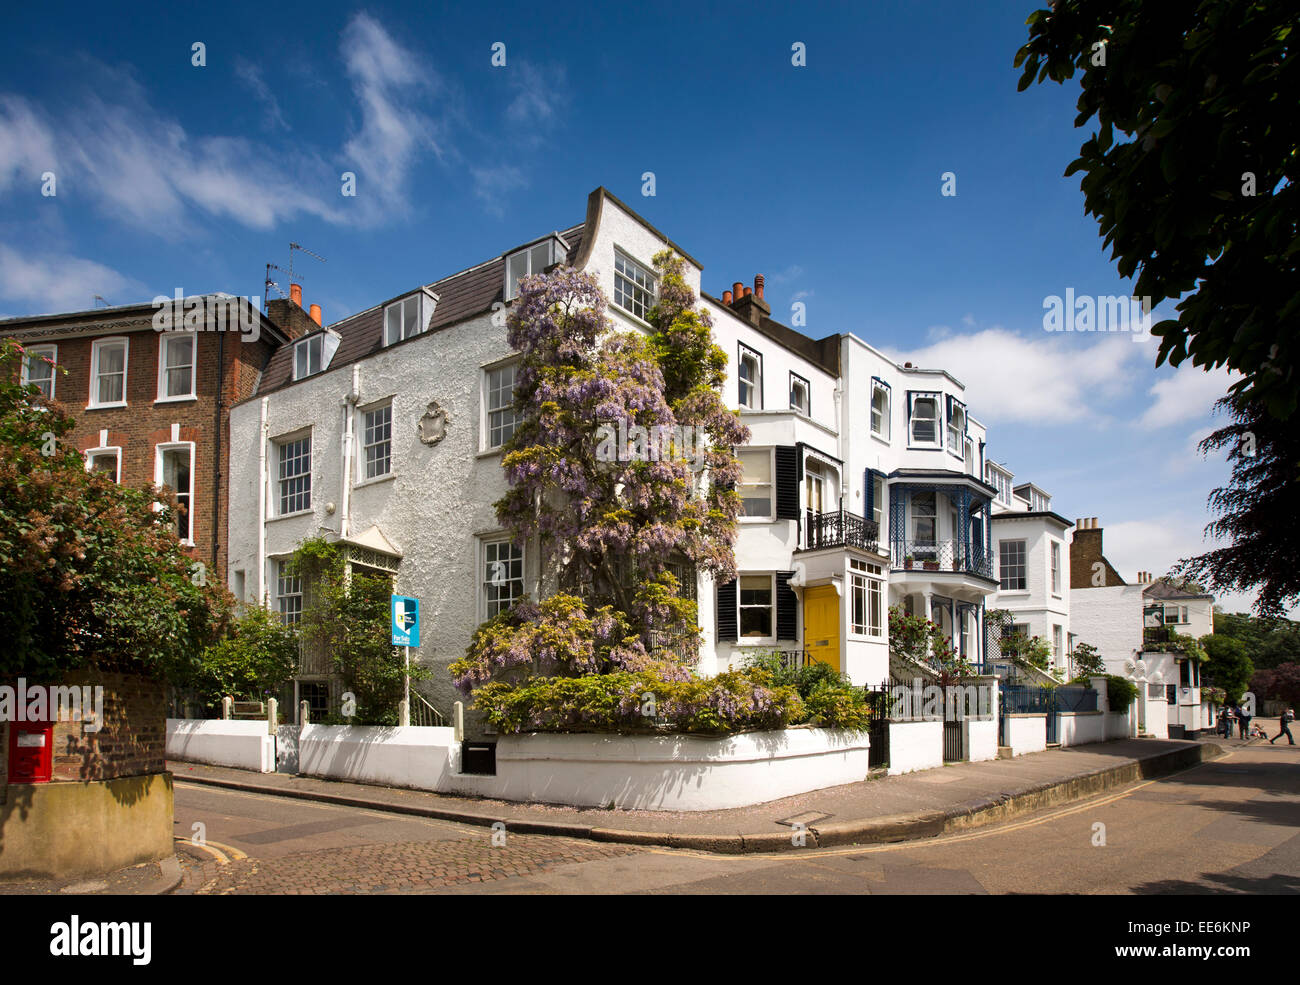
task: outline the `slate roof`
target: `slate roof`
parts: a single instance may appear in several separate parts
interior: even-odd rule
[[[1143,595],[1148,598],[1157,599],[1213,599],[1214,595],[1185,592],[1174,588],[1163,582],[1155,581],[1144,590]]]
[[[504,300],[505,254],[499,256],[425,286],[440,297],[425,333],[395,344],[400,345],[490,311],[494,302]],[[411,294],[414,288],[327,327],[340,336],[339,346],[330,363],[330,369],[347,366],[383,349],[383,315],[385,306],[393,301]],[[271,358],[255,396],[261,396],[300,382],[293,380],[293,345],[280,347]],[[566,261],[573,264],[581,248],[585,224],[579,224],[558,232],[569,248]]]

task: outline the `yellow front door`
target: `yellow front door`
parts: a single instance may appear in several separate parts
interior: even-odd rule
[[[841,670],[840,657],[840,639],[839,596],[832,585],[809,587],[804,592],[804,646],[809,657],[818,662],[827,663],[837,671]]]

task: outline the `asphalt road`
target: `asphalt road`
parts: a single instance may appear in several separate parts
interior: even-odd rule
[[[928,841],[858,848],[806,849],[769,856],[719,856],[528,835],[176,782],[176,832],[186,865],[185,893],[577,893],[804,894],[1073,893],[1096,894],[1295,893],[1300,890],[1300,746],[1243,745],[1227,756],[1175,775],[1137,784],[1085,802],[1022,817],[1002,825]],[[205,846],[189,846],[198,833]]]

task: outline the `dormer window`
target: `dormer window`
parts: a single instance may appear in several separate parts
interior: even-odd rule
[[[326,330],[296,341],[294,348],[294,381],[299,380],[321,372],[329,367],[330,362],[339,344],[339,337]]]
[[[384,345],[388,346],[423,333],[426,329],[432,316],[437,297],[426,291],[421,291],[386,305],[384,321]]]
[[[556,236],[524,248],[508,256],[506,262],[505,300],[509,302],[517,297],[519,280],[525,276],[541,274],[549,267],[564,260],[567,255],[567,249]]]

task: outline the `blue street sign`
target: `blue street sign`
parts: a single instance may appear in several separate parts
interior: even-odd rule
[[[418,647],[420,642],[419,598],[393,595],[391,599],[392,627],[392,645]]]

